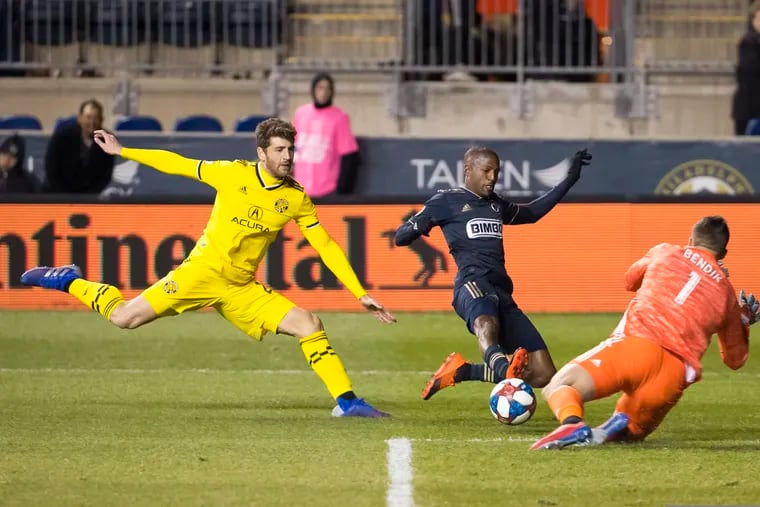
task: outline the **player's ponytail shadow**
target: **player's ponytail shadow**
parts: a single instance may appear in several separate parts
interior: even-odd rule
[[[416,254],[422,265],[421,269],[415,273],[413,280],[419,283],[421,287],[428,287],[431,278],[437,273],[439,269],[444,272],[448,272],[448,263],[445,254],[430,244],[420,237],[407,247]],[[395,247],[394,239],[396,230],[387,230],[381,233],[381,236],[388,239],[390,249]],[[401,218],[401,222],[405,223],[417,212],[413,210]]]

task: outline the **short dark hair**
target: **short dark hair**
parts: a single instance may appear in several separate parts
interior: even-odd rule
[[[100,102],[93,98],[94,99],[89,99],[81,103],[79,110],[80,116],[84,111],[87,106],[91,106],[96,109],[97,109],[99,114],[102,119],[103,115],[103,107]]]
[[[500,158],[498,154],[492,149],[484,146],[472,146],[465,152],[463,160],[465,165],[470,165],[474,159],[484,156],[490,157],[494,159],[498,165],[500,162]]]
[[[295,127],[290,123],[279,118],[273,117],[265,120],[258,124],[254,133],[256,140],[257,147],[261,148],[265,150],[270,146],[272,137],[279,137],[285,139],[292,143],[295,143],[296,131]]]
[[[727,247],[730,237],[729,228],[724,218],[720,216],[705,216],[693,226],[692,233],[692,238],[695,246],[706,248],[716,253],[717,259],[722,259],[727,254]]]

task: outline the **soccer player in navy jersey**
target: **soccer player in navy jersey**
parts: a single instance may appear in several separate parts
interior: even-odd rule
[[[579,179],[582,167],[590,164],[591,156],[586,150],[577,151],[571,159],[567,177],[548,192],[527,204],[515,204],[493,193],[500,171],[500,159],[496,152],[486,147],[472,147],[464,154],[464,186],[440,192],[428,199],[423,208],[398,229],[395,236],[395,244],[399,246],[409,245],[421,235],[428,235],[434,226],[440,227],[457,265],[453,302],[454,309],[465,322],[469,331],[476,336],[485,363],[475,364],[467,361],[458,352],[453,352],[427,382],[422,392],[423,399],[427,400],[440,390],[462,381],[474,380],[497,383],[506,378],[522,378],[535,387],[543,387],[550,381],[556,369],[543,338],[512,297],[513,283],[506,270],[502,232],[503,224],[512,225],[534,223],[550,212]]]

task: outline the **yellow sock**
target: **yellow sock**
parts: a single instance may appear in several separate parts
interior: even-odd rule
[[[77,298],[85,305],[96,311],[108,319],[115,308],[120,304],[124,302],[124,298],[120,291],[115,287],[111,285],[88,281],[81,278],[73,280],[68,289],[69,293]]]
[[[547,400],[549,406],[556,418],[561,423],[570,416],[574,416],[583,419],[583,403],[581,395],[576,389],[570,386],[560,386]]]
[[[352,390],[351,382],[346,372],[342,362],[329,343],[325,331],[320,331],[299,339],[299,343],[306,359],[311,367],[324,383],[330,394],[333,398]]]

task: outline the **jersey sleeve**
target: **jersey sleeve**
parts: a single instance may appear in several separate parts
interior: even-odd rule
[[[645,256],[635,262],[629,267],[624,276],[624,283],[626,291],[636,292],[640,287],[647,269],[652,260],[657,253],[663,250],[668,245],[663,243],[651,248]]]
[[[294,219],[302,232],[312,229],[321,225],[317,213],[316,208],[311,199],[307,194],[304,194],[304,198],[299,208],[294,217]]]
[[[741,319],[741,309],[735,296],[733,287],[729,284],[730,289],[727,292],[726,303],[727,307],[725,320],[718,332],[718,341],[720,353],[723,362],[730,368],[735,370],[743,366],[748,359],[749,347],[749,326],[744,324]]]
[[[410,244],[421,235],[428,235],[434,226],[439,226],[445,223],[448,217],[446,200],[444,193],[438,193],[433,196],[424,203],[423,207],[420,211],[408,218],[406,222],[400,226],[395,235],[394,241],[397,246],[405,246]]]
[[[502,223],[507,225],[511,224],[515,221],[517,217],[520,212],[520,208],[518,204],[502,199]]]
[[[132,160],[144,165],[149,166],[163,173],[182,176],[202,181],[218,190],[223,186],[225,181],[229,181],[234,165],[239,162],[227,161],[209,161],[187,158],[171,151],[150,149],[122,148],[120,155],[124,158]]]
[[[297,214],[294,218],[307,241],[317,252],[324,263],[335,275],[346,288],[358,299],[364,296],[367,292],[362,285],[342,248],[338,244],[321,225],[317,216],[316,209],[308,195],[304,195],[304,200]]]

